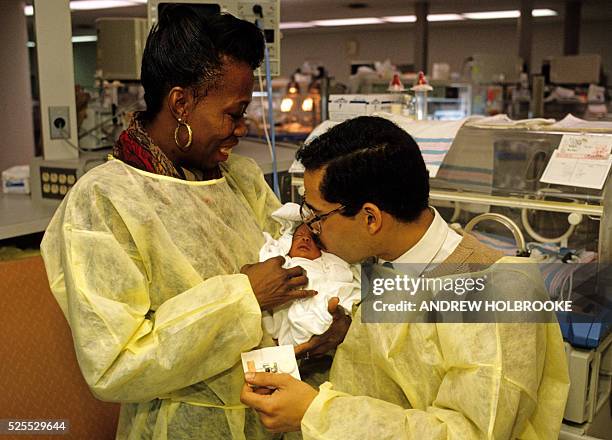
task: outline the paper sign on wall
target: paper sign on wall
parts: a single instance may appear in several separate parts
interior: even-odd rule
[[[602,189],[608,175],[612,162],[611,154],[612,148],[612,136],[584,135],[564,135],[557,150],[555,150],[540,180],[541,182],[595,189]]]

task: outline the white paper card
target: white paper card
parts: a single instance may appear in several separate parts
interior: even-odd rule
[[[610,156],[606,159],[581,159],[569,157],[558,150],[555,150],[540,180],[541,182],[587,188],[596,189],[602,189],[608,175],[612,162]],[[571,155],[576,153],[569,153]]]
[[[611,154],[612,146],[612,137],[608,136],[586,135],[564,135],[559,145],[558,150],[561,158],[585,159],[602,160],[607,160]]]
[[[301,380],[293,346],[291,345],[283,345],[279,346],[267,347],[257,350],[255,350],[241,354],[243,368],[244,372],[262,372],[285,373],[289,374],[295,378]]]

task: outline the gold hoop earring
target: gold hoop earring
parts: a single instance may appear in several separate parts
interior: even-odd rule
[[[178,124],[174,132],[174,139],[177,146],[181,151],[185,152],[189,152],[192,142],[192,130],[189,124],[185,122],[183,122],[181,118],[177,119]],[[182,125],[187,129],[188,137],[187,143],[185,145],[181,145],[179,139],[179,132]]]

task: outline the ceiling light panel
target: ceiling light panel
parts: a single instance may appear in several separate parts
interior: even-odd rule
[[[429,14],[426,19],[430,22],[454,21],[458,21],[465,20],[465,18],[461,15],[452,13],[454,14]]]
[[[310,28],[314,27],[314,24],[310,22],[287,22],[283,23],[279,23],[279,27],[281,30],[288,29],[297,29]]]
[[[311,22],[313,24],[317,26],[321,26],[325,27],[332,26],[342,26],[363,25],[367,25],[385,23],[382,19],[374,17],[368,17],[366,18],[355,18],[339,19],[319,20],[315,20]]]
[[[79,36],[73,36],[72,38],[72,42],[75,43],[94,42],[98,41],[97,40],[97,36],[95,35],[83,35]]]
[[[558,14],[555,10],[549,9],[533,9],[532,12],[532,16],[535,17],[544,17],[557,16]]]
[[[477,12],[463,13],[462,15],[464,18],[476,20],[495,19],[512,18],[516,18],[520,17],[520,11],[516,10],[506,10],[504,11],[491,11]]]
[[[403,16],[392,16],[382,17],[383,22],[394,23],[411,23],[416,22],[416,16],[414,15],[407,15]]]
[[[136,6],[140,3],[130,0],[85,0],[81,1],[70,1],[70,10],[92,10],[105,9],[134,6]]]

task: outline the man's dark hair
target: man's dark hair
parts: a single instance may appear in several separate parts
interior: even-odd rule
[[[428,207],[429,187],[429,177],[419,147],[409,134],[389,120],[378,117],[363,116],[351,119],[333,127],[301,148],[295,155],[308,171],[312,171],[327,167],[319,189],[324,199],[329,202],[342,204],[346,207],[341,213],[346,216],[355,216],[366,201],[372,203],[399,220],[409,222],[416,220],[421,212]]]
[[[210,88],[216,85],[223,74],[222,65],[224,56],[248,64],[253,70],[262,63],[264,52],[264,36],[260,29],[253,24],[228,14],[206,14],[193,5],[166,5],[162,11],[158,23],[151,30],[148,36],[142,60],[141,81],[145,91],[145,101],[147,106],[146,117],[151,118],[159,112],[166,94],[175,86],[192,87],[195,94],[201,93],[205,95]]]

